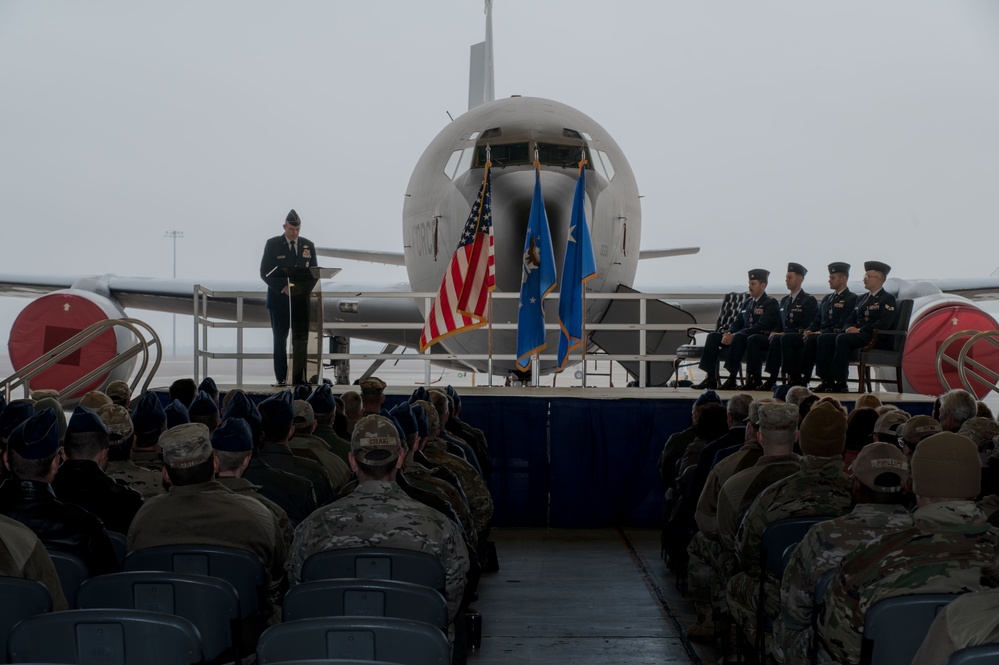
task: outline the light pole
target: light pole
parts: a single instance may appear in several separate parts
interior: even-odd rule
[[[183,237],[183,231],[177,230],[169,230],[165,232],[164,237],[172,238],[173,242],[173,264],[172,277],[175,279],[177,275],[176,269],[177,247],[177,241],[178,237]],[[173,328],[173,358],[176,359],[176,314],[172,314]]]

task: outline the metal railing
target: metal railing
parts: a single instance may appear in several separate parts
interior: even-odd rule
[[[23,388],[25,396],[29,396],[31,379],[44,372],[114,328],[124,328],[134,335],[135,343],[59,391],[61,395],[71,396],[119,367],[140,356],[140,366],[133,376],[130,387],[134,394],[137,385],[142,381],[142,392],[146,390],[159,367],[162,356],[162,345],[156,332],[146,322],[131,318],[118,318],[96,322],[42,355],[5,379],[0,389],[8,400],[16,389]],[[151,356],[150,352],[154,347],[156,352]],[[62,400],[64,404],[69,400]]]
[[[196,284],[193,297],[194,331],[194,376],[196,381],[209,374],[208,360],[236,360],[236,383],[241,386],[244,373],[243,360],[271,359],[272,353],[245,353],[243,331],[247,329],[269,329],[269,322],[245,321],[246,300],[263,300],[267,291],[218,291]],[[649,300],[663,300],[672,304],[688,299],[721,301],[725,294],[619,293],[586,293],[586,300],[639,300],[639,320],[634,323],[586,323],[584,333],[601,330],[638,332],[635,353],[613,354],[587,352],[585,360],[639,363],[638,383],[642,387],[646,386],[647,364],[651,362],[673,363],[676,354],[645,354],[648,331],[686,331],[692,323],[665,324],[647,322],[647,304]],[[432,362],[486,361],[488,385],[493,385],[493,361],[517,361],[516,353],[480,353],[476,354],[434,353],[368,353],[323,353],[322,338],[317,340],[319,367],[326,360],[401,361],[423,362],[425,382],[430,383]],[[315,291],[311,297],[349,300],[377,298],[382,299],[423,299],[428,312],[433,302],[436,292],[341,292],[324,290],[321,294]],[[414,322],[349,322],[337,321],[335,325],[337,335],[364,337],[364,331],[421,331],[424,323]],[[217,352],[209,350],[209,329],[234,329],[236,333],[236,352]],[[235,313],[234,318],[209,316],[212,300],[224,300]],[[490,323],[481,330],[517,330],[517,323]],[[493,300],[518,300],[520,294],[493,292]],[[538,360],[557,361],[557,353],[542,353]],[[550,308],[556,306],[558,294],[553,292],[547,299]],[[548,323],[545,331],[558,331],[557,324]],[[585,363],[583,363],[583,380],[585,385]]]
[[[939,383],[948,390],[959,387],[973,394],[978,394],[972,382],[976,382],[988,386],[992,392],[998,392],[999,373],[969,356],[974,347],[981,342],[999,348],[999,331],[995,330],[983,331],[967,330],[954,333],[943,342],[936,354],[936,369]],[[956,367],[961,386],[952,386],[946,377],[945,366]],[[948,353],[949,347],[961,339],[965,340],[956,357]]]

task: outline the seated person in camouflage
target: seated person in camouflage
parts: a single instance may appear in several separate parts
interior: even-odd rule
[[[133,444],[135,440],[134,429],[131,416],[125,407],[115,404],[99,407],[97,413],[107,428],[109,440],[107,474],[112,478],[123,482],[140,493],[144,499],[167,493],[162,481],[162,473],[158,470],[138,466],[131,459]]]
[[[295,415],[293,423],[294,429],[294,435],[288,440],[288,446],[295,455],[316,461],[326,470],[335,493],[339,493],[342,487],[349,481],[351,474],[348,464],[332,451],[324,440],[314,435],[317,424],[313,407],[307,401],[298,399],[294,403]]]
[[[943,607],[932,623],[911,665],[944,665],[952,654],[967,647],[983,645],[999,644],[999,571],[994,564],[983,569],[983,582],[989,589],[962,595]]]
[[[774,622],[772,655],[777,662],[789,665],[808,662],[812,645],[814,614],[814,596],[817,583],[824,573],[833,570],[843,557],[861,544],[880,535],[913,526],[913,519],[905,506],[909,492],[908,461],[897,445],[879,442],[866,445],[854,462],[853,494],[854,508],[849,514],[821,522],[812,527],[793,552],[781,580],[780,605],[781,612]],[[831,656],[819,645],[818,655],[820,663],[833,663]]]
[[[295,455],[289,445],[289,440],[294,432],[293,423],[295,416],[292,394],[290,390],[282,390],[261,402],[258,407],[262,420],[263,443],[258,450],[258,456],[262,461],[275,468],[303,477],[311,482],[317,502],[320,506],[332,501],[336,495],[331,479],[325,469],[316,461]]]
[[[57,611],[67,610],[68,606],[61,584],[50,555],[35,533],[16,520],[0,515],[0,576],[32,580],[42,583],[47,589],[52,599],[52,610]]]
[[[826,601],[819,620],[819,636],[832,658],[839,663],[859,663],[866,609],[884,598],[917,593],[960,593],[984,589],[981,580],[984,567],[995,562],[999,533],[987,523],[985,514],[973,502],[980,488],[980,462],[976,446],[967,438],[947,431],[927,438],[920,442],[911,460],[911,474],[917,506],[912,527],[880,536],[850,552],[838,566],[826,594]]]

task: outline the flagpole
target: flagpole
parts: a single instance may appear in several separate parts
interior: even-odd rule
[[[582,368],[582,387],[587,387],[586,358],[587,353],[586,332],[586,317],[585,284],[581,289],[581,346]]]
[[[493,318],[492,314],[493,306],[493,301],[492,290],[488,294],[487,314],[488,318],[488,377],[488,386],[492,387],[493,357]]]

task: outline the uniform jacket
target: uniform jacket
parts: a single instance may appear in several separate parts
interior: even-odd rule
[[[807,328],[815,318],[818,307],[815,298],[803,290],[800,290],[796,297],[792,299],[790,294],[783,297],[780,302],[780,332],[795,333],[800,332]]]
[[[749,297],[744,301],[741,313],[728,328],[727,332],[733,333],[740,332],[748,335],[757,334],[767,334],[780,329],[780,309],[777,300],[764,293],[756,301]]]
[[[297,254],[292,254],[289,248],[288,241],[284,234],[266,240],[260,267],[260,277],[267,285],[268,289],[266,303],[268,310],[276,305],[287,308],[287,299],[281,292],[287,284],[287,275],[279,268],[308,268],[317,266],[317,258],[314,244],[306,238],[299,236],[297,240]]]
[[[258,457],[253,457],[243,476],[248,481],[260,487],[260,493],[284,509],[292,525],[296,526],[313,512],[318,506],[312,484],[309,480],[297,475],[273,468]]]
[[[847,288],[839,293],[832,293],[825,296],[819,305],[817,313],[808,328],[811,332],[832,333],[842,332],[847,327],[843,324],[856,307],[857,296]]]
[[[895,296],[882,289],[874,294],[868,293],[858,299],[856,306],[844,323],[846,328],[854,326],[864,333],[871,333],[876,329],[891,329],[895,326],[897,314]]]
[[[35,533],[17,521],[0,515],[0,576],[20,578],[41,582],[48,590],[52,599],[52,608],[55,612],[68,609],[67,602],[62,589],[61,584],[53,563],[43,544]]]
[[[129,487],[122,481],[118,481],[108,476],[95,461],[81,459],[68,459],[60,467],[52,485],[55,495],[62,501],[80,506],[100,518],[108,530],[126,534],[133,518],[143,503],[143,497],[139,492]]]

